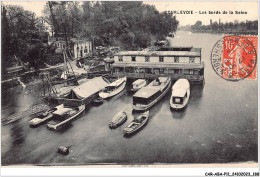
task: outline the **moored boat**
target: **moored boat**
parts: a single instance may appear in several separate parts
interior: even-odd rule
[[[146,110],[152,106],[156,103],[167,93],[171,86],[171,78],[169,77],[159,77],[146,86],[142,88],[133,95],[133,109],[136,110]]]
[[[139,79],[135,81],[132,83],[133,88],[130,90],[134,92],[139,90],[143,87],[147,85],[147,81],[144,79]]]
[[[47,128],[54,130],[57,130],[70,123],[80,115],[85,109],[85,105],[80,105],[82,106],[74,107],[64,107],[60,109],[56,110],[58,111],[53,112],[54,118],[53,116],[53,120],[49,121],[47,125]]]
[[[59,105],[53,108],[46,111],[40,115],[35,118],[34,118],[29,121],[30,127],[37,127],[42,124],[52,119],[53,118],[53,114],[52,114],[53,112],[59,110],[57,109],[63,108],[63,104]]]
[[[100,97],[104,99],[114,96],[121,92],[125,88],[126,84],[127,77],[126,79],[126,77],[122,77],[124,78],[121,78],[113,82],[104,88],[99,94]]]
[[[173,84],[172,90],[172,94],[170,100],[170,104],[171,108],[176,109],[180,109],[184,108],[187,104],[190,96],[190,85],[188,80],[186,79],[178,79],[174,85]]]
[[[124,123],[127,119],[127,115],[125,111],[121,111],[116,115],[115,115],[109,123],[109,128],[116,128]]]
[[[136,132],[142,128],[148,121],[149,117],[149,110],[143,113],[132,121],[128,126],[124,128],[124,135],[130,135]]]
[[[104,100],[102,99],[104,98],[99,97],[97,98],[93,101],[93,104],[102,104]]]

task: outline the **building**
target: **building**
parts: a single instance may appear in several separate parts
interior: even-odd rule
[[[122,51],[114,55],[114,62],[111,67],[111,74],[116,77],[126,76],[131,79],[144,78],[152,79],[161,76],[170,76],[174,80],[181,78],[186,78],[192,83],[203,83],[204,79],[204,62],[201,61],[201,48],[183,47],[164,47],[156,51]]]
[[[70,51],[73,57],[76,59],[84,58],[92,55],[93,54],[93,50],[92,41],[87,39],[71,39],[68,43]],[[55,44],[57,48],[55,52],[58,53],[62,52],[66,47],[66,43],[64,39],[59,37],[58,40],[52,40],[52,42],[50,42]]]
[[[74,56],[74,58],[78,59],[87,57],[93,54],[93,50],[92,41],[87,39],[73,39],[75,40],[71,40],[71,49]]]
[[[38,22],[43,25],[45,29],[45,30],[48,34],[48,37],[50,37],[54,35],[54,31],[52,26],[50,22],[45,18],[41,17],[40,17],[36,20],[40,21]]]

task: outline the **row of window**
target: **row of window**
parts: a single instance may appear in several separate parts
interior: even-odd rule
[[[85,46],[84,51],[83,48],[83,46],[81,46],[81,50],[83,50],[84,52],[84,53],[88,53],[88,48],[89,47]],[[79,47],[77,47],[77,51],[79,51]]]
[[[189,59],[189,63],[194,63],[195,61],[195,57],[190,57]],[[177,63],[179,63],[179,57],[175,56],[174,58],[174,62]],[[150,56],[145,56],[145,62],[150,62]],[[163,56],[159,56],[159,62],[164,62],[164,57]],[[131,61],[134,62],[136,61],[136,56],[131,56]],[[123,61],[123,56],[118,56],[118,60],[121,61]]]
[[[197,71],[199,70],[189,69],[184,70],[180,69],[171,69],[155,68],[154,69],[148,68],[125,68],[125,71],[124,70],[124,68],[120,68],[122,67],[118,68],[114,68],[114,70],[112,70],[116,73],[124,72],[128,73],[138,73],[155,74],[182,74],[195,75],[193,74],[199,75],[197,74],[203,75],[203,70]]]

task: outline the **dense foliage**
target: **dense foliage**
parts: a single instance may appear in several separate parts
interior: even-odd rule
[[[45,32],[44,26],[39,22],[34,13],[25,10],[20,6],[16,6],[10,5],[8,6],[3,6],[2,15],[2,72],[7,67],[14,66],[17,62],[15,58],[22,60],[24,62],[29,64],[29,67],[33,67],[37,69],[44,64],[45,54],[47,46],[43,44],[47,42],[47,35]]]
[[[176,30],[178,25],[176,18],[171,15],[164,13],[159,13],[154,6],[144,4],[141,2],[126,2],[122,1],[114,2],[94,2],[86,1],[82,2],[56,1],[48,1],[43,12],[43,18],[51,25],[55,39],[62,37],[67,42],[73,38],[88,38],[94,41],[95,46],[104,45],[102,46],[114,45],[119,46],[124,49],[131,50],[148,47],[154,40],[158,40],[164,39],[167,34]],[[54,63],[48,61],[49,56],[54,54],[53,46],[47,46],[48,33],[46,33],[46,26],[42,23],[41,18],[36,18],[35,14],[26,10],[21,6],[9,5],[3,5],[1,18],[2,22],[2,72],[7,67],[13,66],[17,64],[16,57],[24,62],[29,64],[29,68],[32,67],[36,69],[40,68],[47,63]]]
[[[125,49],[135,49],[147,47],[153,40],[164,39],[167,34],[176,30],[178,25],[176,18],[169,14],[163,13],[159,13],[154,6],[144,4],[141,2],[127,2],[123,1],[113,2],[106,1],[102,2],[96,2],[84,1],[83,3],[75,2],[65,2],[47,2],[44,12],[46,19],[51,22],[55,33],[55,37],[65,37],[66,41],[72,38],[79,38],[84,37],[91,38],[95,41],[95,45],[118,45]]]

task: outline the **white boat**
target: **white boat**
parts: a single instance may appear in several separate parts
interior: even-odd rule
[[[125,111],[120,111],[118,114],[113,117],[113,118],[109,123],[109,128],[116,128],[124,123],[127,119],[127,115]]]
[[[133,120],[128,126],[124,128],[124,134],[126,135],[130,135],[141,129],[148,121],[149,117],[149,111],[144,112],[142,115],[141,115]]]
[[[144,79],[139,79],[137,80],[132,83],[133,87],[131,90],[132,91],[137,91],[141,89],[143,87],[147,85],[147,81]]]
[[[171,78],[169,77],[159,77],[146,86],[142,88],[137,92],[133,95],[133,109],[136,110],[146,110],[152,106],[160,100],[169,90],[171,86]]]
[[[104,88],[99,94],[100,97],[104,99],[111,97],[118,94],[119,93],[125,88],[126,84],[127,77],[126,79],[126,77],[122,77],[124,78],[121,78],[113,82]]]
[[[30,127],[36,127],[52,119],[53,118],[53,114],[52,114],[53,112],[59,110],[57,109],[63,108],[63,104],[59,105],[54,108],[48,110],[43,113],[37,117],[32,119],[32,120],[29,121]]]
[[[47,128],[54,130],[57,130],[70,123],[80,115],[85,109],[85,105],[80,105],[82,106],[74,107],[63,107],[63,108],[56,110],[58,111],[53,112],[54,117],[53,120],[49,121],[47,125]]]
[[[190,96],[190,85],[188,80],[186,79],[178,79],[174,85],[173,84],[172,90],[172,94],[170,100],[170,104],[171,108],[176,109],[180,109],[184,108],[187,104]]]

